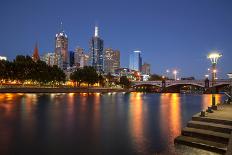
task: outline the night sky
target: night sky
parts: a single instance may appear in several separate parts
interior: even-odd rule
[[[167,69],[177,69],[180,76],[194,76],[197,78],[203,78],[210,66],[210,61],[206,58],[208,53],[212,50],[219,50],[223,55],[218,64],[219,78],[227,78],[226,73],[232,72],[232,0],[131,0],[34,0],[1,0],[0,7],[0,56],[7,56],[11,61],[17,54],[32,55],[36,41],[38,41],[40,54],[42,55],[47,52],[53,52],[54,48],[54,39],[55,35],[59,29],[59,24],[62,19],[64,28],[69,38],[69,50],[73,50],[78,46],[83,47],[87,52],[89,49],[89,41],[94,32],[94,25],[98,24],[100,31],[100,36],[104,41],[105,47],[109,47],[121,50],[121,66],[128,67],[129,63],[129,53],[134,50],[142,50],[143,61],[152,64],[152,73],[164,74]]]

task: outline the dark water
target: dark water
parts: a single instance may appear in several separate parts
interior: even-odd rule
[[[0,94],[0,155],[5,154],[28,154],[32,155],[39,154],[104,154],[115,155],[126,154],[171,154],[175,152],[173,141],[175,137],[179,135],[181,130],[191,118],[191,116],[210,105],[211,99],[211,95],[191,95],[169,94],[118,93],[108,94],[101,94],[97,93],[93,94],[76,94],[70,93],[68,94]],[[216,95],[217,101],[222,101],[224,97],[220,95]]]

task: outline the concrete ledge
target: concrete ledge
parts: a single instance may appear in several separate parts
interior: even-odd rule
[[[228,125],[219,124],[206,122],[196,121],[189,121],[187,125],[187,127],[195,128],[199,129],[210,130],[212,131],[225,133],[230,134],[232,130],[232,126]]]
[[[200,117],[200,113],[197,114],[192,117],[193,122],[194,121],[198,121],[207,122],[219,124],[229,125],[232,126],[232,120],[225,119],[219,118],[214,118],[205,116],[207,117]]]
[[[199,129],[186,127],[182,131],[182,135],[185,136],[193,137],[206,140],[211,141],[217,142],[219,143],[228,144],[230,136],[230,134],[228,134],[217,132],[212,131],[208,130]]]
[[[210,151],[222,154],[226,153],[227,149],[227,146],[224,144],[219,143],[205,140],[192,137],[184,136],[180,136],[176,138],[174,142],[176,143],[174,144],[180,144],[189,146],[194,147],[201,149]]]

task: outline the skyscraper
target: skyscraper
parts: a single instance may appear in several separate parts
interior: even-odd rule
[[[68,44],[68,38],[65,32],[64,32],[62,23],[61,21],[60,31],[56,34],[55,41],[55,54],[56,56],[54,57],[60,57],[61,55],[62,60],[63,68],[67,67],[67,66],[69,62]],[[58,66],[58,58],[56,58],[56,62],[55,62]]]
[[[69,51],[69,64],[71,68],[74,64],[74,51]]]
[[[80,67],[80,64],[81,58],[84,53],[84,49],[79,47],[77,47],[74,52],[74,65],[78,67]]]
[[[36,43],[32,57],[33,61],[37,62],[40,58],[39,56],[38,45],[37,43]]]
[[[129,67],[131,70],[140,71],[141,71],[142,63],[141,51],[134,51],[130,54],[129,63]]]
[[[83,68],[84,66],[88,66],[89,59],[89,55],[82,53],[80,61],[80,68]]]
[[[115,73],[115,70],[119,68],[120,68],[120,51],[118,50],[114,50],[110,48],[106,48],[104,51],[104,72],[107,73]]]
[[[44,56],[42,57],[42,61],[46,62],[47,65],[52,66],[55,64],[55,53],[48,53],[44,54]]]
[[[104,70],[104,66],[103,49],[103,41],[99,36],[99,31],[97,26],[95,26],[95,33],[93,37],[91,38],[90,43],[90,65],[94,67],[97,71],[98,72],[102,73]]]

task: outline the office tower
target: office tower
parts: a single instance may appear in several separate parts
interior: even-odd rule
[[[150,64],[146,63],[145,62],[142,66],[142,74],[145,74],[150,75],[150,68],[151,70]]]
[[[134,51],[130,54],[129,67],[132,71],[133,70],[137,71],[141,71],[142,63],[141,51]]]
[[[79,47],[77,47],[74,52],[74,65],[78,67],[80,67],[80,64],[81,58],[84,53],[84,49]]]
[[[120,68],[120,51],[118,50],[114,50],[110,48],[106,48],[104,51],[104,72],[107,73],[115,73],[115,70],[119,68]]]
[[[95,68],[97,72],[101,73],[104,72],[104,66],[103,49],[103,41],[99,36],[99,30],[97,26],[95,26],[95,33],[93,37],[91,38],[90,43],[90,65],[94,67]]]
[[[36,43],[32,57],[33,61],[37,62],[40,58],[39,56],[38,45],[37,43]]]
[[[50,53],[52,52],[44,54],[43,58],[42,56],[42,61],[46,62],[47,65],[51,66],[55,65],[55,53]]]
[[[74,64],[74,51],[69,51],[69,65],[71,68]]]
[[[80,63],[80,68],[83,68],[84,66],[88,66],[89,59],[89,55],[83,53],[81,56]]]
[[[62,68],[66,68],[68,65],[69,61],[68,44],[68,38],[65,32],[64,32],[62,23],[61,21],[60,31],[56,34],[55,41],[55,57],[57,57],[56,60],[55,64],[56,62],[59,67],[58,62],[59,57],[63,58],[62,59]]]

